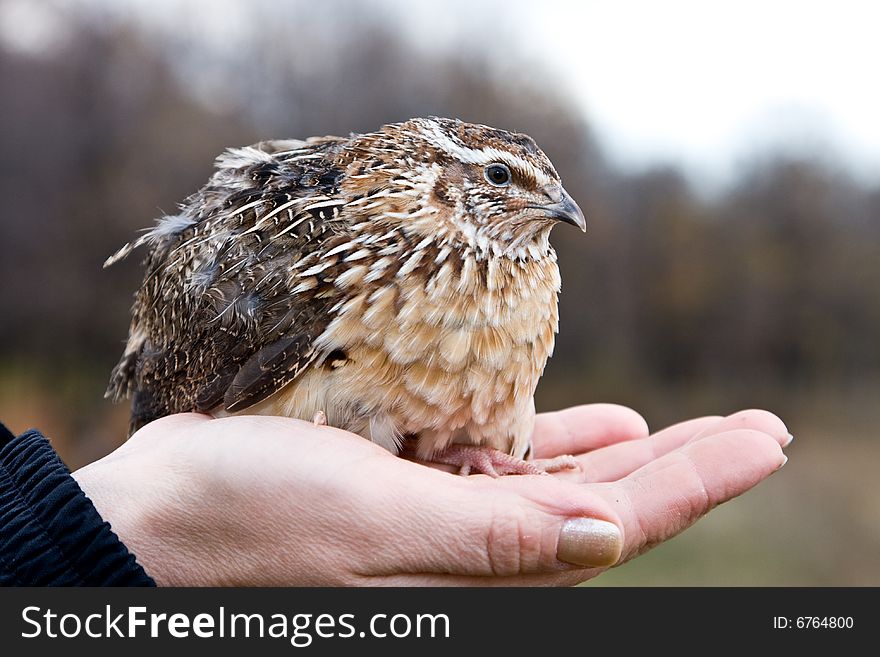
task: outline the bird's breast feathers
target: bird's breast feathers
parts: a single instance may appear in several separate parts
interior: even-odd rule
[[[533,393],[553,348],[558,322],[557,297],[561,281],[553,250],[538,260],[482,259],[449,251],[444,256],[442,247],[426,251],[422,257],[438,267],[407,269],[407,260],[380,263],[382,256],[364,256],[354,268],[347,268],[336,276],[337,289],[358,291],[348,295],[315,343],[324,354],[345,355],[331,363],[325,359],[270,399],[248,411],[308,418],[320,409],[326,413],[329,423],[360,433],[394,451],[404,435],[419,435],[419,452],[426,456],[453,442],[480,444],[521,455],[527,449],[534,417]],[[383,279],[365,282],[378,263],[383,270]],[[443,255],[444,263],[434,262]]]

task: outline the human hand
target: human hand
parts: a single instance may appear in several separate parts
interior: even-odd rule
[[[724,418],[703,418],[682,423],[648,437],[645,422],[634,410],[600,403],[537,416],[533,455],[540,458],[576,453],[583,470],[553,476],[461,477],[398,458],[358,436],[330,427],[279,417],[241,416],[218,419],[192,413],[165,417],[146,426],[112,454],[73,473],[85,492],[150,575],[161,585],[568,585],[587,580],[682,531],[717,504],[737,496],[771,474],[785,462],[780,446],[788,443],[787,429],[777,417],[762,411],[747,411]]]

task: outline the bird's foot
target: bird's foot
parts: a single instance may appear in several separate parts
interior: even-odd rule
[[[322,426],[327,426],[327,418],[325,413],[321,410],[317,410],[314,415],[313,419],[313,423],[315,427]]]
[[[434,456],[431,461],[457,467],[462,477],[471,473],[480,473],[495,477],[514,474],[525,475],[543,475],[562,470],[580,468],[573,456],[565,455],[550,459],[541,459],[530,461],[520,459],[495,449],[479,446],[454,444]]]

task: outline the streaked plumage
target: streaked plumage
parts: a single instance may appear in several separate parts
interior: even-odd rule
[[[136,296],[128,343],[107,390],[114,399],[132,395],[132,430],[160,416],[183,411],[274,414],[310,419],[323,410],[330,425],[357,432],[396,453],[404,437],[418,437],[418,455],[429,458],[453,443],[483,445],[522,458],[533,428],[535,387],[553,348],[560,277],[548,234],[558,219],[583,227],[583,216],[561,186],[552,164],[528,136],[447,119],[429,118],[388,125],[370,134],[267,142],[228,151],[217,159],[217,170],[205,187],[185,201],[179,214],[160,219],[157,226],[107,260],[109,265],[140,245],[150,245],[144,282]],[[507,170],[511,180],[498,185]]]

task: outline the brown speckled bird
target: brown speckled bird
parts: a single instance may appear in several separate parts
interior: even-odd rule
[[[534,424],[534,392],[554,344],[560,276],[548,235],[558,220],[586,229],[583,214],[563,188],[551,162],[529,136],[443,118],[417,118],[367,134],[265,142],[224,152],[209,183],[183,203],[178,214],[161,218],[156,226],[109,258],[106,267],[144,244],[150,245],[145,278],[136,296],[128,341],[106,393],[115,399],[132,396],[131,431],[156,418],[176,412],[199,411],[219,416],[243,412],[320,420],[358,434],[396,453],[413,438],[417,457],[491,474],[534,473],[573,466],[570,457],[543,463],[525,461]]]

